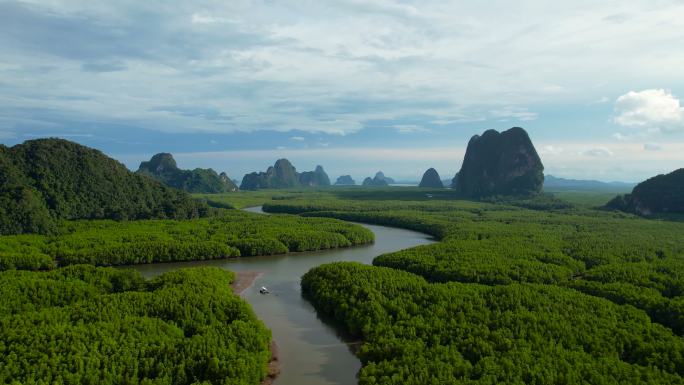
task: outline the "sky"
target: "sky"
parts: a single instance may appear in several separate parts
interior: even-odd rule
[[[67,0],[0,0],[0,143],[12,145],[40,137],[60,137],[97,148],[133,169],[157,152],[172,152],[181,168],[211,167],[239,180],[247,172],[265,169],[279,158],[288,158],[301,172],[322,164],[332,178],[349,173],[358,181],[381,170],[395,179],[417,180],[428,167],[435,167],[443,179],[451,178],[459,170],[469,138],[488,129],[504,130],[517,125],[526,128],[542,159],[547,174],[570,178],[637,181],[684,166],[684,1],[541,1],[400,1],[378,0],[275,1]]]

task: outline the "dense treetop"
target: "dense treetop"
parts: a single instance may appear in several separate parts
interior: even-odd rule
[[[472,137],[468,144],[463,164],[453,187],[464,196],[473,197],[478,197],[494,195],[518,195],[535,194],[541,191],[544,179],[542,163],[526,131],[518,126],[500,133],[495,130],[487,130],[481,135],[476,135]]]
[[[86,263],[100,265],[112,265],[216,259],[243,256],[269,255],[337,248],[370,243],[374,238],[371,231],[361,226],[332,219],[289,216],[267,216],[232,210],[224,210],[220,215],[210,218],[180,221],[172,220],[151,220],[126,222],[104,221],[72,221],[60,223],[57,236],[32,235],[0,236],[0,270],[13,269],[49,269],[58,266]]]
[[[232,293],[229,285],[235,277],[233,273],[215,268],[180,269],[147,281],[136,271],[78,265],[47,272],[7,271],[0,274],[0,383],[49,384],[246,384],[258,385],[267,374],[267,364],[270,358],[270,333],[243,300]]]
[[[684,213],[684,167],[664,175],[658,175],[636,185],[630,194],[620,195],[608,203],[607,207],[646,216],[658,214],[680,213]]]
[[[539,196],[493,203],[454,200],[451,190],[435,190],[427,200],[424,190],[360,190],[319,195],[316,199],[277,200],[264,205],[265,211],[296,213],[409,228],[435,235],[441,242],[379,256],[373,261],[374,267],[339,264],[312,270],[301,283],[318,310],[337,319],[348,331],[366,341],[359,354],[364,366],[360,375],[360,384],[484,384],[507,383],[557,384],[684,383],[684,245],[681,241],[684,223],[648,220],[620,213],[574,208]]]
[[[169,188],[154,180],[132,173],[123,165],[98,151],[66,140],[56,139],[39,139],[25,142],[10,148],[0,145],[0,234],[39,232],[49,232],[55,228],[54,219],[104,219],[194,218],[207,214],[207,207],[194,200],[184,192]]]
[[[237,187],[224,171],[219,175],[212,169],[205,169],[197,168],[193,170],[182,170],[178,168],[176,162],[171,154],[167,153],[160,153],[155,155],[148,161],[141,162],[137,173],[151,177],[169,186],[193,193],[219,193],[236,191]]]
[[[412,385],[477,384],[680,384],[684,383],[684,340],[666,328],[652,323],[648,316],[631,306],[623,306],[567,288],[549,285],[513,283],[509,285],[491,286],[453,282],[442,284],[429,283],[419,276],[393,269],[344,262],[320,266],[308,272],[302,279],[302,292],[311,300],[318,311],[339,321],[348,332],[365,341],[358,353],[363,365],[359,377],[359,385],[381,384]]]

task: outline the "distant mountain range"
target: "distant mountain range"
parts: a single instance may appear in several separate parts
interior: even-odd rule
[[[388,177],[386,177],[382,171],[378,171],[373,178],[369,177],[365,178],[362,183],[362,186],[371,186],[378,187],[387,186],[392,184],[396,184],[395,179]]]
[[[319,187],[330,186],[330,180],[327,174],[320,165],[313,171],[298,173],[293,165],[286,159],[280,159],[272,166],[268,167],[267,172],[253,172],[245,175],[240,186],[241,190],[277,189],[286,188],[309,187]]]
[[[626,192],[631,190],[636,185],[635,183],[619,182],[604,182],[593,180],[582,180],[561,178],[546,174],[544,182],[544,189],[547,191],[569,190],[586,191]]]

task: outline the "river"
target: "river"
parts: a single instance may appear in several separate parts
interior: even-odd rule
[[[133,266],[145,276],[150,277],[181,267],[204,266],[215,266],[234,271],[257,271],[262,273],[255,281],[254,285],[244,291],[242,297],[250,303],[258,317],[272,330],[273,337],[278,346],[281,371],[273,384],[280,385],[357,385],[356,375],[360,367],[360,363],[339,334],[333,327],[319,319],[312,305],[301,297],[300,277],[313,267],[335,261],[353,261],[370,264],[375,256],[385,253],[434,242],[430,236],[412,231],[382,226],[361,224],[375,233],[375,244],[318,252],[295,253],[285,255],[176,263],[141,265]],[[262,286],[268,287],[272,294],[261,295],[258,289]],[[245,211],[263,213],[260,206]]]

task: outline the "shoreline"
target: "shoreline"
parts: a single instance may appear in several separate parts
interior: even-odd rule
[[[268,373],[261,383],[261,385],[272,385],[275,380],[280,373],[280,369],[279,351],[277,343],[273,339],[270,344],[269,348],[271,352],[271,358],[268,364]]]
[[[258,271],[235,271],[235,278],[231,284],[231,287],[235,295],[242,295],[246,289],[252,287],[255,281],[263,273]]]
[[[255,281],[263,273],[258,271],[238,271],[234,280],[231,285],[234,294],[241,296],[247,289],[253,286]],[[280,367],[279,350],[276,342],[272,340],[269,346],[269,348],[271,355],[268,365],[268,370],[266,376],[261,383],[261,385],[272,385],[274,381],[280,372]]]

